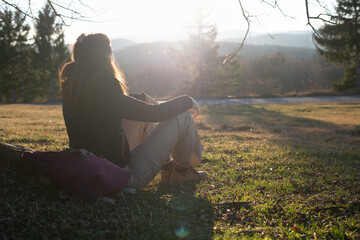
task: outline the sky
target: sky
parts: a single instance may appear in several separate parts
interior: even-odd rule
[[[82,33],[87,33],[102,32],[108,35],[111,39],[120,38],[130,39],[139,42],[162,40],[173,40],[186,38],[187,27],[196,14],[196,8],[201,0],[86,0],[82,0],[83,5],[78,1],[74,0],[69,7],[80,12],[85,16],[89,17],[90,21],[66,21],[71,25],[65,28],[65,32],[66,42],[71,43],[75,41],[78,35]],[[305,24],[307,23],[306,16],[305,5],[303,0],[278,0],[277,2],[283,13],[278,9],[272,7],[265,3],[261,3],[261,0],[242,0],[242,4],[251,16],[250,34],[267,33],[271,34],[288,31],[311,31],[310,27]],[[220,37],[223,32],[232,31],[242,31],[246,30],[247,24],[242,15],[238,0],[202,0],[203,4],[209,15],[208,20],[209,23],[216,23]],[[314,15],[317,10],[316,4],[311,4],[310,9]],[[333,0],[323,0],[329,4]],[[274,2],[274,0],[268,0],[268,2]]]

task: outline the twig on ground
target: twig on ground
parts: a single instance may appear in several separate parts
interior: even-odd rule
[[[238,207],[245,206],[249,207],[247,206],[251,205],[251,202],[227,202],[223,203],[213,204],[213,206],[218,207]]]

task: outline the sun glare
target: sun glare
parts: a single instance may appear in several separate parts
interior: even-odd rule
[[[202,3],[205,9],[204,11],[209,13],[209,23],[216,23],[219,31],[240,30],[246,30],[247,24],[242,15],[238,0],[154,0],[150,1],[146,0],[129,0],[124,1],[114,0],[103,0],[101,1],[93,1],[87,4],[93,9],[83,8],[84,15],[93,16],[90,22],[74,21],[71,26],[66,28],[66,34],[67,40],[72,41],[82,32],[103,32],[110,36],[110,38],[123,38],[136,39],[141,42],[141,36],[145,35],[150,36],[154,39],[173,40],[186,37],[187,27],[192,21],[198,5]],[[279,5],[285,13],[295,18],[286,18],[278,9],[270,7],[259,0],[243,0],[243,5],[252,17],[251,20],[251,32],[267,32],[271,33],[275,31],[304,30],[306,27],[304,4],[302,0],[292,1],[290,5],[287,1],[278,1]],[[142,39],[144,42],[152,39]]]
[[[104,32],[112,38],[120,38],[133,37],[137,35],[160,35],[165,40],[173,40],[186,37],[187,27],[194,20],[197,9],[201,1],[204,6],[204,11],[209,13],[209,21],[213,23],[217,22],[221,19],[226,20],[230,17],[221,17],[222,14],[235,14],[228,23],[236,20],[238,12],[234,12],[233,8],[238,8],[237,1],[226,0],[232,3],[223,4],[219,1],[212,0],[208,1],[194,0],[154,0],[150,1],[142,0],[123,1],[113,0],[102,0],[104,1],[92,2],[92,11],[88,11],[88,15],[92,15],[96,12],[96,16],[92,18],[92,22],[86,22],[74,21],[72,25],[66,29],[67,33],[67,38],[72,41],[77,35],[82,32]]]
[[[193,17],[193,9],[198,1],[188,0],[177,1],[161,0],[144,1],[144,0],[121,1],[113,0],[98,1],[93,9],[94,11],[102,13],[95,17],[93,22],[85,24],[82,22],[75,22],[67,30],[71,36],[75,31],[90,32],[103,32],[109,35],[111,38],[131,36],[145,34],[151,34],[153,35],[160,34],[164,37],[170,39],[180,38],[186,34],[186,25]]]

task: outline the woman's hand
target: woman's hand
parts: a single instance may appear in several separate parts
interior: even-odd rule
[[[192,98],[190,97],[192,101],[192,108],[188,111],[194,111],[194,113],[192,117],[194,119],[196,118],[199,113],[199,106],[198,102],[197,102]]]

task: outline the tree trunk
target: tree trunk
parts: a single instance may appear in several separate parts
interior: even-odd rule
[[[17,97],[16,88],[14,82],[12,82],[12,95],[13,103],[16,103],[17,101]]]
[[[49,84],[50,90],[49,88],[50,92],[50,101],[53,102],[55,98],[54,95],[54,86],[53,75],[51,72],[50,75],[49,81],[50,85]]]
[[[11,96],[10,92],[7,92],[6,97],[6,102],[7,104],[11,102]]]
[[[0,105],[2,102],[2,83],[3,79],[2,78],[2,74],[0,70]]]
[[[27,101],[27,99],[25,87],[25,81],[23,76],[22,81],[22,101],[25,102]]]
[[[360,67],[359,58],[359,54],[357,54],[356,57],[356,89],[359,94],[360,92]]]

